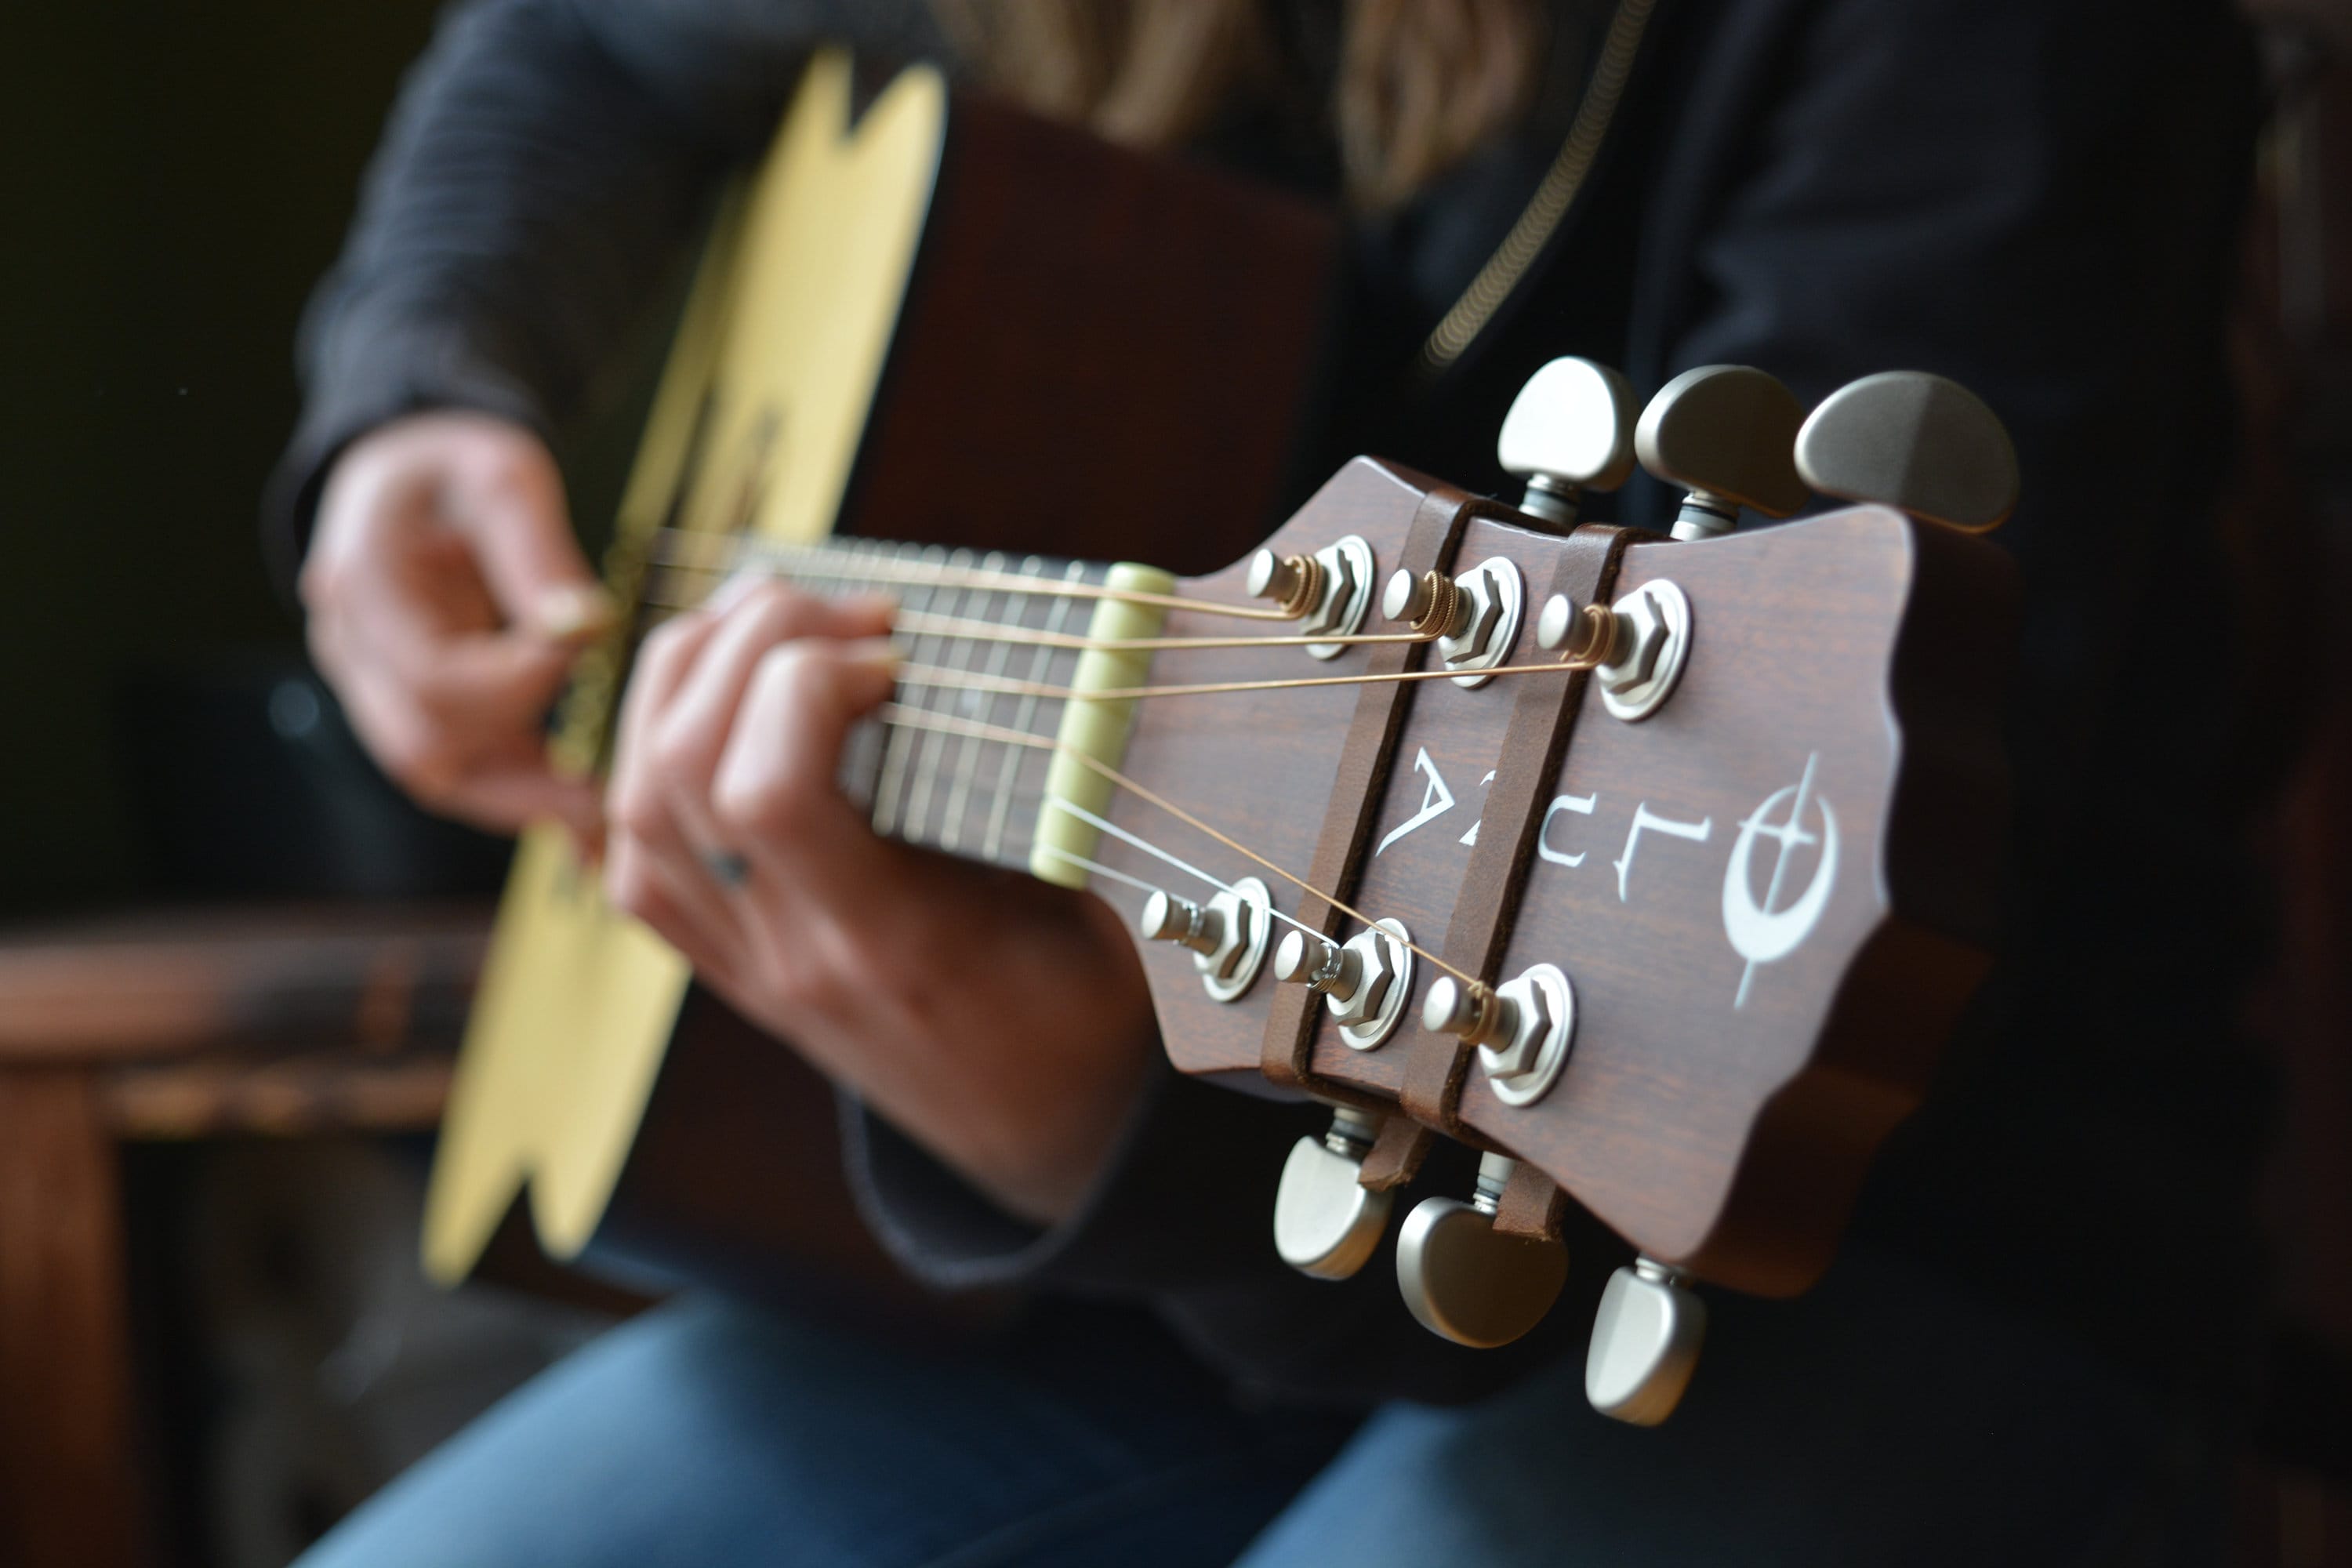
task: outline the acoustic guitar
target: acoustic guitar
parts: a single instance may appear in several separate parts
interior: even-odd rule
[[[1181,1070],[1333,1107],[1323,1137],[1268,1173],[1275,1246],[1296,1267],[1345,1278],[1373,1254],[1433,1139],[1482,1152],[1476,1188],[1422,1202],[1401,1224],[1395,1263],[1406,1308],[1433,1331],[1465,1344],[1499,1344],[1549,1308],[1567,1268],[1560,1224],[1579,1204],[1625,1238],[1640,1260],[1611,1279],[1593,1339],[1587,1390],[1598,1408],[1637,1422],[1663,1418],[1688,1380],[1705,1324],[1693,1279],[1769,1295],[1806,1289],[1827,1264],[1871,1154],[1917,1100],[1944,1037],[1987,962],[2006,778],[1997,739],[1997,694],[2016,608],[2008,559],[1976,535],[2014,503],[2015,463],[1998,420],[1948,382],[1907,373],[1865,378],[1809,412],[1770,375],[1743,367],[1704,367],[1638,406],[1622,378],[1565,359],[1530,382],[1500,434],[1503,464],[1528,483],[1515,505],[1372,459],[1355,460],[1253,551],[1230,537],[1252,531],[1278,485],[1280,442],[1270,435],[1304,391],[1328,231],[1295,207],[1219,189],[1233,269],[1182,299],[1229,329],[1234,297],[1264,314],[1225,344],[1147,331],[1171,386],[1189,365],[1227,395],[1146,461],[1121,457],[1097,483],[940,461],[898,398],[919,384],[927,279],[974,120],[1017,142],[1101,169],[1147,167],[1053,131],[963,105],[940,161],[947,101],[934,76],[902,76],[843,138],[846,67],[828,58],[814,68],[768,169],[715,252],[676,352],[633,484],[614,585],[629,602],[672,601],[752,565],[824,590],[878,588],[898,595],[901,688],[844,762],[877,832],[1089,889],[1132,916],[1171,1059]],[[541,1238],[574,1253],[614,1222],[606,1204],[691,1028],[664,1055],[688,978],[648,934],[602,907],[563,841],[527,839],[509,898],[436,1171],[427,1259],[457,1273],[526,1185]],[[1227,551],[1213,571],[1099,563],[1041,539],[1034,512],[1122,513],[1171,562],[1187,547]],[[1636,460],[1686,494],[1673,538],[1576,521],[1582,494],[1623,481]],[[937,179],[929,219],[811,205],[803,175],[844,188],[842,168]],[[565,754],[590,767],[603,742],[628,637],[584,677],[564,718]],[[810,237],[888,227],[900,296],[876,301],[874,248],[836,270]],[[1814,494],[1865,503],[1769,529],[1734,530],[1744,511],[1787,517]],[[942,542],[908,546],[827,537],[837,518]],[[1018,500],[985,521],[993,548],[940,537],[992,505],[988,486]],[[1218,492],[1159,511],[1213,455]]]

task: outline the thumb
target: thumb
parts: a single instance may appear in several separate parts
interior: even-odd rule
[[[551,453],[536,437],[520,429],[500,434],[478,468],[462,480],[447,509],[468,538],[490,594],[509,625],[539,638],[569,643],[593,637],[609,624],[614,610],[572,533],[560,473]]]

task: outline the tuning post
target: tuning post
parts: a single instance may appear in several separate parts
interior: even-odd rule
[[[1586,490],[1614,490],[1630,476],[1635,460],[1632,431],[1637,405],[1629,385],[1617,371],[1588,360],[1571,357],[1554,360],[1537,372],[1520,391],[1505,419],[1497,441],[1497,462],[1508,472],[1527,481],[1519,510],[1564,531],[1577,523]]]
[[[1234,1002],[1248,989],[1262,966],[1272,934],[1271,895],[1265,882],[1255,878],[1241,878],[1201,905],[1158,889],[1147,899],[1137,923],[1143,940],[1171,942],[1191,951],[1206,991],[1214,1000]]]
[[[1360,1182],[1362,1162],[1379,1131],[1380,1121],[1365,1111],[1342,1106],[1335,1109],[1329,1129],[1320,1140],[1303,1136],[1293,1145],[1281,1175],[1275,1209],[1274,1230],[1277,1252],[1288,1265],[1313,1277],[1344,1280],[1360,1270],[1376,1250],[1392,1206],[1392,1192],[1367,1190]]]
[[[1688,1386],[1704,1341],[1707,1318],[1704,1300],[1684,1284],[1680,1271],[1643,1256],[1614,1271],[1603,1291],[1588,1352],[1586,1386],[1589,1401],[1599,1413],[1633,1425],[1655,1426],[1671,1415]]]
[[[1497,1098],[1508,1106],[1524,1107],[1540,1100],[1558,1083],[1573,1047],[1577,1023],[1575,992],[1566,974],[1554,965],[1539,963],[1496,988],[1440,975],[1426,996],[1421,1021],[1433,1033],[1452,1035],[1476,1047],[1479,1063]]]
[[[1517,1162],[1489,1152],[1481,1159],[1475,1193],[1470,1203],[1442,1197],[1426,1199],[1411,1212],[1400,1232],[1396,1266],[1401,1294],[1415,1319],[1439,1336],[1474,1348],[1493,1348],[1520,1338],[1548,1313],[1565,1282],[1569,1258],[1559,1240],[1507,1235],[1493,1228],[1500,1197]]]
[[[1412,985],[1413,963],[1409,933],[1402,923],[1392,919],[1380,921],[1345,943],[1336,944],[1297,930],[1286,932],[1274,953],[1273,969],[1278,982],[1304,984],[1322,995],[1345,1043],[1358,1051],[1376,1048],[1394,1033]]]
[[[1538,617],[1537,640],[1546,650],[1561,651],[1565,664],[1593,670],[1608,711],[1622,721],[1634,721],[1654,713],[1674,692],[1689,658],[1693,622],[1687,595],[1673,581],[1661,579],[1643,584],[1607,607],[1590,604],[1580,608],[1564,595],[1554,595]]]
[[[1253,554],[1244,572],[1244,589],[1251,596],[1273,601],[1299,622],[1299,633],[1311,637],[1349,637],[1359,633],[1369,610],[1376,563],[1368,542],[1350,534],[1309,555],[1279,556],[1264,547]],[[1326,660],[1344,652],[1349,644],[1335,641],[1307,645],[1307,653]]]
[[[1389,620],[1406,623],[1418,635],[1433,637],[1440,659],[1454,671],[1455,685],[1474,689],[1493,679],[1488,671],[1503,661],[1515,643],[1524,611],[1525,584],[1517,566],[1507,558],[1494,556],[1455,578],[1433,570],[1418,576],[1402,568],[1391,574],[1384,589],[1382,609]]]
[[[1323,574],[1321,563],[1309,555],[1277,556],[1271,549],[1261,548],[1251,556],[1244,581],[1244,590],[1251,597],[1270,600],[1294,619],[1304,616],[1320,601]]]
[[[1717,365],[1691,369],[1668,383],[1644,409],[1635,431],[1635,451],[1643,467],[1662,480],[1686,490],[1673,533],[1677,540],[1705,540],[1733,529],[1742,506],[1773,518],[1789,516],[1805,504],[1811,493],[1796,469],[1793,447],[1806,412],[1796,398],[1778,379],[1750,367]]]

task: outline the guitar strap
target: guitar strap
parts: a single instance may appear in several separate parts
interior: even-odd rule
[[[1379,784],[1388,774],[1408,703],[1411,682],[1375,681],[1362,684],[1325,813],[1308,880],[1343,898],[1351,896],[1381,803]],[[1270,1082],[1283,1089],[1307,1089],[1315,1022],[1320,1016],[1319,994],[1302,985],[1276,986],[1262,1047],[1261,1071]],[[1415,574],[1449,566],[1467,521],[1481,512],[1509,513],[1447,486],[1431,480],[1405,537],[1397,565]],[[1417,667],[1426,654],[1426,643],[1377,644],[1367,661],[1367,674],[1391,674]],[[1333,936],[1343,917],[1328,902],[1307,900],[1321,905],[1315,916],[1301,916],[1326,938]],[[1318,1085],[1314,1091],[1343,1101],[1357,1101],[1354,1092]]]
[[[1443,951],[1449,960],[1491,984],[1504,957],[1544,818],[1543,804],[1562,765],[1590,676],[1580,670],[1559,681],[1520,681],[1479,833],[1456,901]],[[1459,1098],[1473,1048],[1454,1036],[1424,1031],[1413,1036],[1400,1101],[1412,1124],[1478,1144],[1458,1122]],[[1609,602],[1625,546],[1644,535],[1633,530],[1592,524],[1576,529],[1563,542],[1550,581],[1536,604],[1563,594],[1576,605]],[[1537,1168],[1523,1163],[1515,1171],[1496,1215],[1496,1228],[1509,1234],[1556,1236],[1564,1198]],[[1366,1186],[1407,1179],[1423,1150],[1408,1146],[1402,1132],[1385,1152],[1377,1145],[1361,1178]]]

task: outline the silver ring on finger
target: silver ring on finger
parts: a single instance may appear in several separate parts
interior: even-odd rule
[[[721,849],[708,849],[699,852],[699,858],[711,878],[721,886],[731,890],[741,888],[748,879],[751,866],[745,857],[733,851]]]

